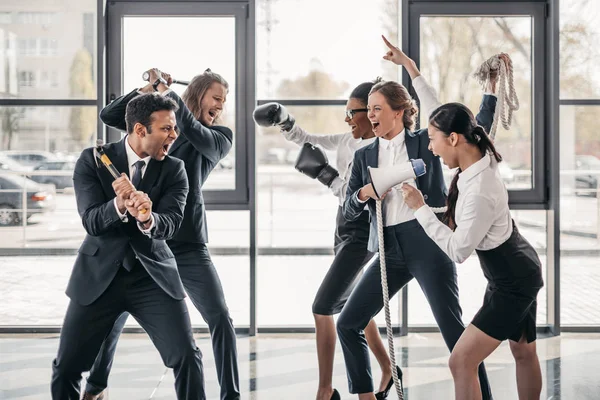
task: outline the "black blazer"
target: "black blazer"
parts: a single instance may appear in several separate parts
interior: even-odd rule
[[[182,242],[203,243],[208,243],[208,236],[204,201],[202,193],[202,187],[211,172],[220,160],[228,154],[232,146],[233,134],[229,128],[222,126],[205,127],[195,118],[181,99],[176,93],[170,92],[167,96],[178,102],[179,108],[176,114],[180,135],[170,149],[170,155],[184,161],[190,188],[184,213],[184,220],[179,231],[173,240]],[[128,94],[117,98],[103,109],[100,114],[100,118],[105,124],[123,131],[126,131],[125,118],[126,107],[129,101],[139,95],[136,89]]]
[[[412,132],[406,129],[405,142],[409,159],[422,159],[426,166],[426,174],[416,179],[417,186],[422,192],[426,203],[432,207],[442,207],[446,206],[447,190],[444,179],[440,158],[436,156],[428,149],[429,141],[427,128]],[[365,204],[358,201],[356,194],[362,187],[370,182],[367,166],[378,167],[379,138],[371,144],[360,149],[355,152],[351,176],[348,184],[346,196],[343,207],[343,214],[346,219],[352,221],[357,220],[367,203],[371,216],[376,216],[376,201],[370,198]],[[495,96],[484,95],[476,121],[488,132],[492,124],[497,100]],[[371,217],[371,223],[368,247],[369,251],[378,252],[377,218]]]
[[[182,161],[168,156],[161,162],[151,159],[138,189],[148,194],[153,204],[152,208],[155,224],[150,237],[141,233],[134,218],[129,217],[127,223],[121,222],[114,205],[115,194],[112,185],[113,178],[105,168],[96,164],[91,147],[83,151],[76,164],[73,177],[78,211],[87,234],[79,250],[66,292],[71,299],[83,305],[89,305],[103,293],[114,278],[124,259],[127,251],[131,247],[143,266],[158,285],[169,295],[175,299],[183,299],[185,295],[173,254],[165,241],[174,237],[182,222],[186,196],[189,190],[187,178]],[[105,145],[104,151],[119,171],[128,174],[129,170],[125,146],[125,139],[118,142]]]

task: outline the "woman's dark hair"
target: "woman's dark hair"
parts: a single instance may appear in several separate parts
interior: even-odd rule
[[[368,103],[368,97],[371,90],[374,85],[384,80],[380,77],[377,77],[374,81],[361,83],[356,88],[355,87],[348,98],[353,98],[357,99],[362,102],[365,107]]]
[[[385,82],[381,82],[374,85],[369,94],[377,92],[381,93],[385,97],[387,102],[394,111],[404,111],[403,118],[403,124],[406,128],[411,129],[415,126],[418,109],[415,102],[410,95],[407,89],[402,85],[393,81],[387,81]]]
[[[453,132],[463,135],[468,143],[472,144],[478,147],[482,156],[488,153],[492,154],[498,162],[502,161],[502,157],[496,150],[494,145],[485,131],[483,127],[479,126],[471,111],[465,105],[458,103],[448,103],[439,107],[432,112],[428,123],[438,129],[448,137]],[[444,215],[443,220],[451,229],[456,229],[455,216],[455,209],[458,196],[458,190],[457,183],[461,170],[459,168],[452,181],[449,190],[447,201],[447,210]]]

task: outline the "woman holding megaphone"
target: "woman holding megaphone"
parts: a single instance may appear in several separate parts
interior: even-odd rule
[[[358,150],[355,154],[343,209],[343,216],[351,221],[359,217],[367,206],[372,216],[376,215],[376,200],[380,199],[370,180],[369,167],[387,167],[405,165],[412,159],[422,159],[428,173],[410,181],[410,184],[419,188],[423,193],[424,202],[434,207],[443,207],[446,202],[446,190],[440,160],[429,149],[429,141],[427,129],[413,131],[418,110],[407,89],[397,82],[380,82],[371,89],[368,99],[367,114],[377,139],[371,144]],[[427,235],[414,216],[414,211],[404,202],[400,188],[392,188],[386,195],[383,204],[383,232],[389,296],[391,297],[414,278],[418,281],[429,303],[447,346],[452,349],[465,329],[461,318],[462,312],[459,302],[456,268],[454,263]],[[382,309],[383,303],[380,262],[377,258],[368,268],[350,296],[338,319],[337,328],[344,354],[349,382],[350,391],[359,395],[359,399],[381,399],[387,397],[387,392],[374,394],[364,330],[367,324]],[[384,58],[406,68],[419,95],[422,107],[428,114],[439,105],[434,91],[422,77],[414,62],[384,38],[389,50]],[[496,101],[494,96],[484,95],[478,117],[480,124],[489,129],[492,124]],[[368,249],[374,253],[378,250],[377,220],[371,217],[371,232]],[[485,399],[492,399],[484,367],[479,367],[479,378]]]
[[[508,203],[508,194],[498,170],[498,164],[502,159],[486,132],[477,124],[470,110],[462,104],[450,103],[437,108],[431,115],[429,121],[430,149],[451,168],[458,168],[449,190],[447,211],[444,216],[445,224],[438,219],[426,204],[420,190],[403,185],[404,199],[427,235],[454,261],[463,263],[475,250],[488,285],[482,306],[453,349],[449,362],[454,380],[456,399],[481,399],[481,392],[477,381],[476,368],[507,338],[516,363],[518,399],[539,399],[542,385],[541,371],[536,351],[536,319],[537,293],[543,286],[540,260],[534,249],[520,234],[511,216]]]
[[[312,306],[316,329],[317,354],[319,370],[319,386],[317,391],[316,400],[340,400],[340,393],[332,386],[333,368],[335,352],[336,332],[333,316],[341,311],[362,270],[375,254],[367,249],[369,234],[369,213],[366,209],[355,221],[348,221],[342,216],[341,206],[344,201],[350,171],[355,151],[374,142],[375,138],[366,111],[369,91],[380,79],[373,82],[363,82],[352,91],[346,104],[345,121],[350,126],[350,131],[342,134],[316,135],[306,132],[282,104],[270,103],[257,107],[253,115],[256,122],[262,126],[278,125],[285,139],[302,146],[296,165],[296,169],[327,186],[339,200],[334,243],[335,257],[318,290]],[[392,374],[390,361],[375,323],[372,319],[365,328],[366,339],[382,370],[380,392],[384,392],[389,386]],[[335,151],[337,162],[335,168],[328,163],[326,155],[317,145],[327,150]]]

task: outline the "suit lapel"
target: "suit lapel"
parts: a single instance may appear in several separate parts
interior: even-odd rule
[[[372,144],[367,147],[366,154],[366,162],[367,166],[376,167],[378,167],[378,163],[379,143],[379,139],[377,138]]]
[[[124,139],[119,142],[113,143],[104,146],[103,150],[119,173],[124,172],[129,176],[129,170],[127,166],[127,157],[126,155]],[[112,187],[112,183],[115,179],[108,170],[107,168],[100,163],[98,166],[99,170],[99,176],[101,177],[101,181],[105,191],[109,197],[114,197],[114,191]]]
[[[365,153],[365,159],[366,163],[365,168],[363,182],[368,183],[370,182],[370,175],[367,169],[369,167],[378,167],[379,140],[380,139],[376,139],[372,144],[367,147]]]
[[[420,151],[419,140],[419,136],[413,134],[406,128],[405,137],[405,141],[407,149],[407,152],[409,159],[418,159]]]
[[[162,163],[151,158],[144,174],[138,188],[137,189],[144,192],[149,194],[151,189],[154,185],[159,175],[161,169]]]
[[[126,135],[120,142],[116,142],[114,146],[110,146],[105,148],[105,152],[115,167],[120,173],[124,173],[129,177],[129,170],[126,151],[125,146],[125,141],[127,137]]]

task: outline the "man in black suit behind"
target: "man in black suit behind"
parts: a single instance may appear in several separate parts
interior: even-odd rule
[[[83,151],[76,165],[73,178],[78,210],[87,234],[79,250],[67,289],[70,299],[61,333],[58,354],[52,365],[53,373],[51,385],[52,398],[56,400],[79,400],[81,373],[90,369],[105,338],[122,312],[129,312],[148,333],[161,355],[165,365],[174,369],[176,391],[178,399],[205,399],[201,354],[194,341],[183,289],[173,254],[165,242],[176,234],[182,222],[185,202],[189,189],[183,162],[166,154],[177,137],[175,111],[179,108],[174,101],[155,94],[145,94],[130,102],[127,108],[127,136],[119,142],[106,145],[103,150],[119,171],[128,172],[114,181],[108,171],[96,162],[92,147]]]

